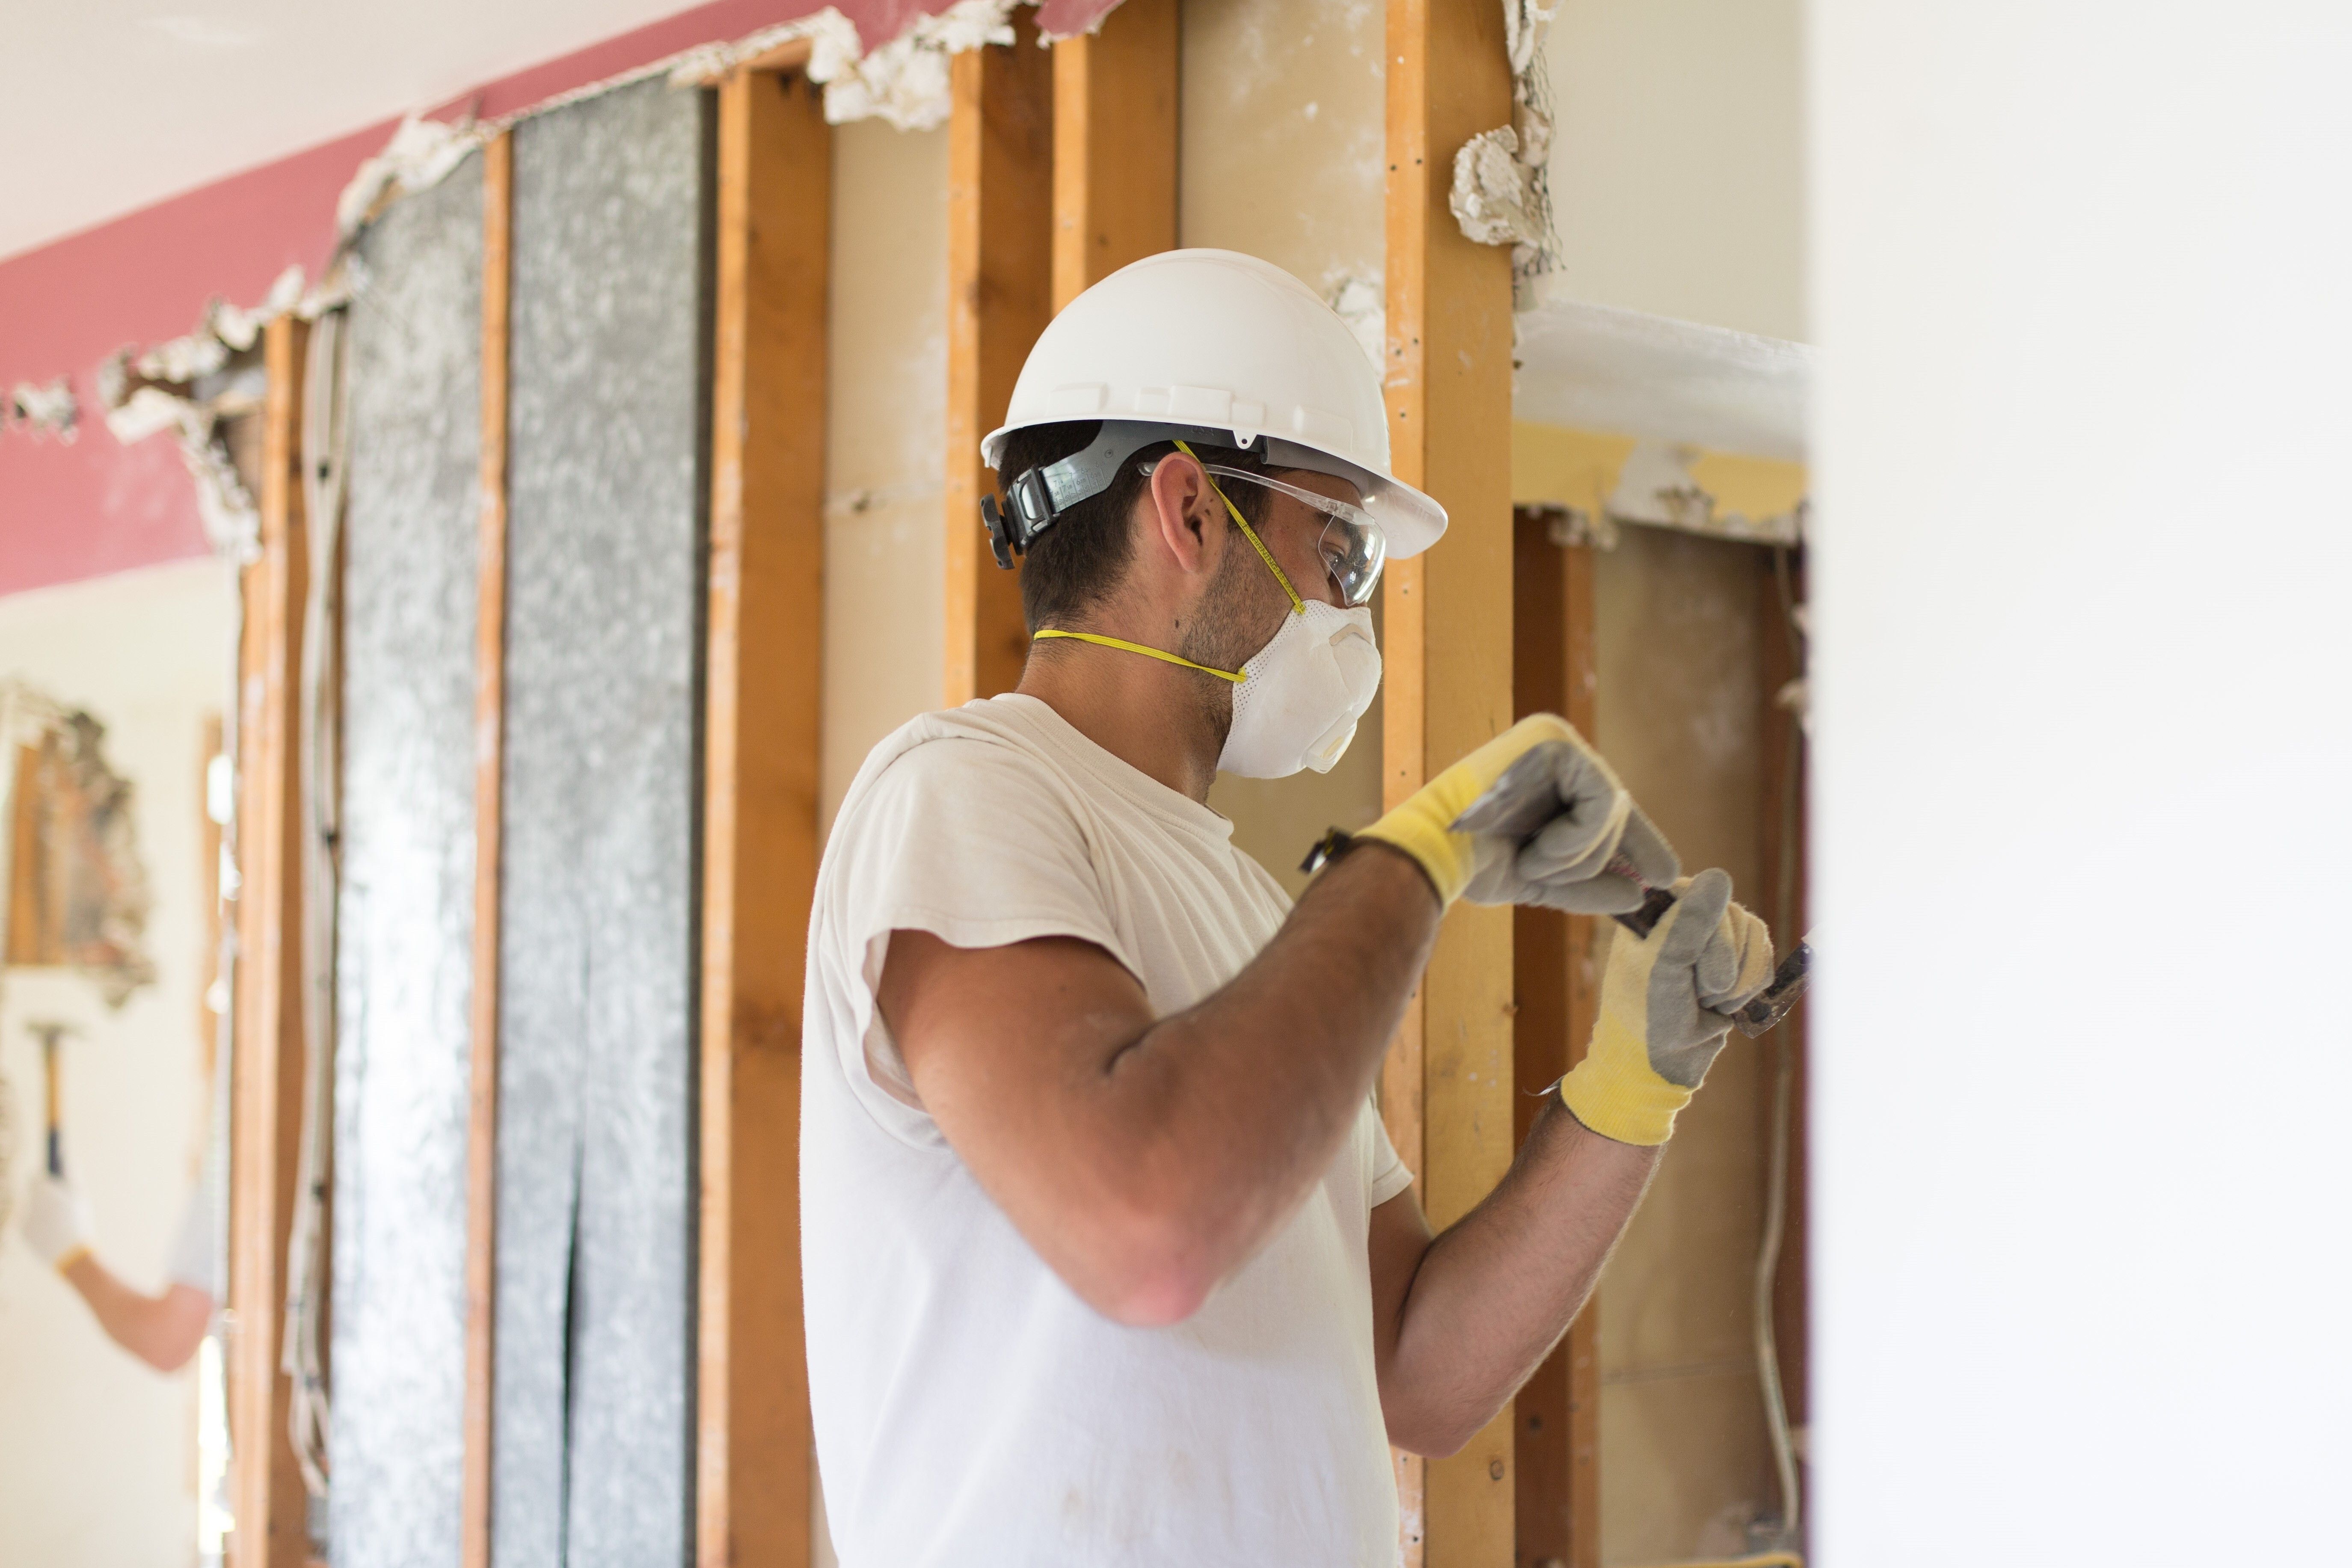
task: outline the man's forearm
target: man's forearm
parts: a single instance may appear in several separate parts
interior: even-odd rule
[[[1661,1149],[1617,1142],[1588,1131],[1549,1096],[1509,1173],[1484,1203],[1429,1244],[1399,1311],[1394,1347],[1381,1381],[1392,1440],[1420,1452],[1450,1453],[1483,1427],[1538,1368],[1584,1302],[1655,1170]]]
[[[1267,947],[1228,984],[1194,1007],[1155,1023],[1111,1064],[1114,1086],[1150,1108],[1148,1141],[1163,1158],[1160,1177],[1186,1192],[1224,1267],[1237,1266],[1256,1249],[1326,1170],[1354,1122],[1398,1022],[1426,963],[1440,915],[1435,899],[1417,865],[1383,846],[1370,846],[1347,855],[1313,886]]]

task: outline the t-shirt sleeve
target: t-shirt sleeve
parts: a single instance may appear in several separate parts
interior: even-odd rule
[[[897,1049],[872,1003],[894,930],[923,930],[957,947],[979,949],[1053,936],[1071,936],[1100,946],[1131,972],[1141,973],[1118,935],[1070,790],[1045,763],[1013,748],[980,739],[943,738],[911,748],[874,780],[847,831],[839,895],[844,945],[857,956],[864,1026],[840,1044],[852,1058],[841,1063],[855,1083],[872,1070],[901,1095],[912,1093]]]
[[[1376,1108],[1368,1100],[1363,1115],[1370,1125],[1370,1169],[1367,1184],[1367,1209],[1375,1208],[1402,1194],[1412,1184],[1413,1174],[1404,1164],[1392,1144]]]
[[[188,1195],[168,1262],[167,1274],[170,1281],[196,1288],[218,1301],[222,1297],[216,1207],[220,1200],[216,1161],[209,1155],[205,1161],[200,1177]]]

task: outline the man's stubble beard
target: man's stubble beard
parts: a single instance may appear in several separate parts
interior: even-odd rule
[[[1228,545],[1216,575],[1174,651],[1186,658],[1214,669],[1238,672],[1278,634],[1289,601],[1246,537],[1228,521]],[[1222,750],[1232,725],[1234,683],[1203,674],[1196,682],[1201,716]]]

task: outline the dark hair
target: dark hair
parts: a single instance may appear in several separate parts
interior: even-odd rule
[[[1131,555],[1129,516],[1150,481],[1139,470],[1143,463],[1175,449],[1172,442],[1160,442],[1141,448],[1122,463],[1108,486],[1061,512],[1023,556],[1020,581],[1024,619],[1030,631],[1075,620],[1114,591],[1123,577]],[[1029,469],[1060,460],[1091,445],[1100,429],[1099,420],[1035,425],[1006,435],[996,472],[1005,484]],[[1224,490],[1255,528],[1263,524],[1270,492],[1257,485],[1228,485]],[[1195,450],[1212,460],[1256,470],[1264,468],[1259,453],[1222,447],[1205,449],[1195,444]]]

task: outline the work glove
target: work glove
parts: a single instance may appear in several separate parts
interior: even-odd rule
[[[1598,1019],[1587,1054],[1558,1084],[1562,1103],[1590,1130],[1622,1143],[1656,1146],[1671,1136],[1675,1114],[1689,1100],[1727,1037],[1735,1013],[1769,985],[1775,970],[1772,945],[1763,922],[1730,900],[1731,879],[1717,868],[1674,883],[1676,900],[1644,939],[1622,927],[1614,932],[1602,984]]]
[[[90,1217],[87,1202],[61,1178],[42,1173],[28,1183],[21,1231],[30,1247],[47,1264],[61,1271],[89,1250]]]
[[[1643,903],[1645,886],[1669,884],[1679,872],[1675,855],[1605,763],[1563,719],[1541,713],[1522,721],[1448,768],[1361,834],[1401,848],[1421,864],[1445,906],[1462,896],[1484,904],[1533,904],[1576,912],[1603,914],[1633,911]]]

